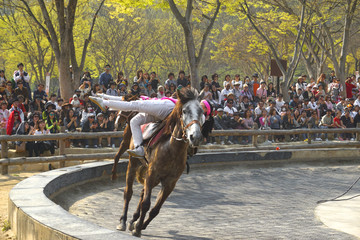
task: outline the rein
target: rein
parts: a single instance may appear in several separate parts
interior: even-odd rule
[[[186,143],[188,142],[188,140],[186,134],[186,130],[194,124],[199,124],[200,128],[201,126],[201,125],[199,121],[198,120],[194,120],[190,122],[190,123],[185,126],[184,127],[184,123],[181,117],[180,116],[181,122],[182,131],[183,133],[181,138],[179,138],[175,137],[172,133],[171,137],[178,141],[182,141]]]

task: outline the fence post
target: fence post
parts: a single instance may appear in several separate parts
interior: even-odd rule
[[[311,134],[309,131],[308,136],[308,144],[311,144]],[[308,127],[309,130],[310,128],[311,130],[312,126],[309,122]]]
[[[8,145],[7,141],[1,141],[1,158],[3,159],[8,158]],[[2,164],[2,167],[1,174],[4,175],[8,174],[8,165],[6,164]],[[6,129],[1,129],[1,135],[6,135]]]
[[[59,155],[64,155],[65,153],[65,143],[66,139],[60,139],[59,142]],[[60,168],[61,168],[65,167],[65,161],[63,160],[59,162]],[[60,131],[60,133],[64,133],[65,131],[65,126],[61,126]]]
[[[257,142],[258,135],[256,134],[252,136],[252,143],[254,147],[258,148],[258,140]],[[258,129],[257,124],[258,123],[254,123],[252,130]]]
[[[360,135],[357,131],[356,136],[356,141],[360,141]],[[357,123],[356,128],[360,128],[360,123]]]

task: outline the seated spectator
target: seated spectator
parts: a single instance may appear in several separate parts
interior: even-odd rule
[[[270,117],[270,127],[271,129],[275,129],[279,130],[281,125],[281,118],[277,113],[276,109],[275,108],[271,108],[269,113]],[[280,135],[275,135],[275,141],[278,142],[284,137]]]
[[[260,81],[260,86],[256,91],[256,96],[259,100],[260,99],[263,97],[267,97],[266,82],[263,80]]]
[[[35,141],[34,146],[34,150],[35,156],[40,156],[40,154],[42,154],[49,149],[52,155],[55,153],[55,146],[53,142],[46,140],[48,141]],[[50,134],[50,130],[46,130],[46,125],[44,121],[39,119],[37,128],[35,130],[34,135],[41,135]]]
[[[151,98],[151,97],[154,93],[155,95],[156,93],[153,89],[151,84],[147,84],[145,91],[145,95]]]
[[[94,115],[95,117],[95,112],[92,105],[89,103],[87,103],[87,104],[83,110],[82,109],[81,116],[80,124],[82,127],[87,120],[90,115]]]
[[[118,92],[119,96],[126,96],[127,94],[126,85],[124,84],[120,84],[118,85],[119,89]]]
[[[308,119],[307,114],[304,110],[299,116],[297,119],[298,125],[299,123],[299,128],[306,129],[308,128],[308,123],[309,117]],[[303,135],[302,133],[303,139],[304,141],[308,141],[308,137],[306,133],[304,133]]]
[[[11,104],[11,98],[12,100],[15,96],[14,91],[12,86],[12,82],[10,81],[9,80],[6,84],[5,95],[3,95],[6,100],[7,101],[10,106]]]
[[[29,125],[35,129],[39,127],[37,126],[39,119],[40,121],[40,116],[41,116],[40,112],[33,112],[35,113],[31,113],[29,119]]]
[[[170,85],[173,84],[176,86],[177,82],[175,79],[175,77],[174,73],[169,73],[168,76],[168,78],[165,82],[165,88],[166,90],[170,90]]]
[[[16,110],[14,110],[10,113],[9,118],[7,124],[7,135],[11,135],[15,134],[21,122],[22,122],[20,116],[20,112]]]
[[[156,72],[151,72],[150,74],[150,78],[148,84],[148,85],[151,84],[152,86],[152,88],[155,92],[156,93],[158,86],[159,82]]]
[[[264,109],[263,108],[261,117],[259,117],[259,122],[260,126],[259,124],[261,130],[269,130],[271,129],[270,126],[271,125],[270,120],[270,115],[269,117],[268,113],[266,109]],[[268,140],[268,135],[265,135],[265,143],[270,143],[272,142]]]
[[[117,76],[116,83],[118,87],[116,87],[120,90],[121,89],[120,85],[123,84],[125,86],[125,90],[128,86],[128,79],[124,77],[124,75],[122,71],[120,71]]]
[[[350,115],[350,111],[349,109],[345,109],[345,113],[340,119],[341,121],[343,126],[345,126],[345,128],[354,128],[354,120]],[[353,141],[354,140],[353,135],[352,133],[344,133],[345,140],[349,140]]]
[[[176,89],[176,85],[174,84],[170,84],[170,86],[169,90],[171,94],[171,95],[175,93]]]
[[[296,129],[298,124],[296,121],[294,114],[289,108],[286,112],[286,115],[283,115],[283,120],[282,118],[283,125],[283,129],[288,129],[288,130],[292,129]],[[291,135],[290,134],[291,140],[292,141],[297,141],[299,140],[297,136]]]
[[[177,86],[182,85],[183,87],[187,87],[190,83],[188,79],[186,78],[185,73],[182,69],[181,71],[180,69],[177,81],[177,85],[176,83]]]
[[[81,103],[79,97],[75,94],[74,93],[72,101],[70,102],[73,107],[73,108],[75,112],[79,112],[81,109]]]
[[[26,120],[27,119],[28,111],[27,113],[27,108],[24,104],[24,97],[22,95],[18,95],[17,97],[19,101],[18,106],[22,111],[23,113],[24,119],[22,120]]]
[[[36,95],[35,97],[34,95],[34,100],[30,102],[30,112],[32,113],[37,111],[42,112],[45,110],[45,105],[42,101],[40,96]]]
[[[221,95],[220,91],[217,90],[216,85],[211,85],[211,89],[210,91],[212,95],[211,99],[210,99],[209,103],[216,108],[219,108],[221,106],[220,95]]]
[[[84,123],[82,127],[82,132],[97,132],[99,131],[98,124],[95,119],[95,114],[93,113],[89,115],[87,119]],[[83,141],[85,148],[89,148],[89,146],[94,146],[92,147],[97,148],[99,143],[98,142],[99,139],[97,138],[93,138],[91,139],[84,139]]]
[[[234,114],[235,113],[239,111],[234,107],[233,108],[234,101],[231,99],[230,98],[227,102],[227,104],[223,111],[227,114],[225,115],[232,117]]]
[[[30,126],[29,122],[22,122],[19,126],[16,132],[16,135],[33,135],[34,133],[34,128],[31,126]],[[33,157],[34,143],[33,141],[28,141],[23,144],[25,144],[25,150],[28,151],[29,155],[29,157]],[[20,146],[24,143],[22,141],[16,141],[16,145],[19,146]]]
[[[224,111],[222,108],[218,108],[217,110],[217,114],[214,118],[214,129],[217,130],[225,130],[229,128],[228,125],[229,119],[226,115],[222,114],[225,112]],[[225,143],[225,137],[221,136],[220,137],[220,144],[224,145]],[[215,142],[214,140],[213,142]]]
[[[211,85],[209,84],[205,84],[203,89],[202,90],[199,95],[200,99],[205,100],[207,100],[209,103],[212,99],[212,94],[210,90]]]
[[[56,113],[55,110],[51,110],[45,122],[46,124],[46,129],[50,131],[50,133],[59,133],[60,131],[60,125],[57,119]]]
[[[224,104],[225,100],[226,99],[228,94],[231,93],[232,93],[232,91],[230,83],[227,83],[225,86],[225,87],[221,92],[220,98],[221,104]]]
[[[249,100],[248,96],[244,95],[246,96],[243,96],[241,101],[239,105],[239,110],[241,113],[245,113],[245,111],[250,107],[248,106],[252,105],[250,101]]]
[[[210,86],[209,80],[207,75],[203,75],[201,78],[200,87],[200,91],[204,89],[205,85],[205,84],[209,84]]]
[[[4,101],[1,102],[0,117],[0,128],[5,129],[6,129],[7,124],[9,117],[10,113],[8,109],[7,108],[7,103]]]
[[[10,113],[14,111],[18,111],[19,113],[19,114],[21,121],[24,121],[25,117],[24,118],[24,114],[22,110],[19,106],[19,100],[16,96],[13,100],[12,98],[12,105],[9,111],[10,111]]]
[[[55,105],[50,102],[47,102],[45,105],[45,109],[42,113],[42,118],[45,122],[47,120],[49,113],[53,110],[55,110]]]
[[[92,80],[90,72],[86,71],[83,75],[80,81],[80,85],[83,85],[82,89],[86,89],[88,90],[87,93],[89,93],[92,87],[93,83],[93,78]]]
[[[319,126],[322,129],[327,129],[332,127],[333,126],[333,122],[332,111],[331,109],[328,109],[326,115],[324,115],[321,119]],[[328,137],[327,133],[325,133],[325,137],[326,141],[328,141]]]
[[[18,86],[14,91],[14,94],[17,96],[22,95],[24,98],[24,104],[27,105],[29,104],[29,93],[27,88],[23,86],[23,81],[19,80],[17,83],[17,87]]]
[[[319,116],[316,110],[314,110],[311,115],[311,116],[308,121],[309,127],[309,128],[314,129],[314,128],[318,128],[320,120],[319,122]],[[311,136],[316,139],[313,140],[317,141],[322,141],[322,139],[320,137],[321,134],[314,134],[312,135]]]
[[[76,132],[77,127],[81,126],[80,125],[80,122],[78,117],[75,113],[73,109],[69,109],[67,112],[66,116],[63,120],[64,126],[65,126],[65,130],[69,132]],[[80,147],[80,145],[81,141],[77,139],[73,139],[71,140],[73,147]]]
[[[133,96],[137,96],[139,97],[141,93],[141,88],[140,90],[139,86],[137,82],[134,82],[133,86],[131,87],[130,94]]]
[[[44,90],[44,84],[41,83],[39,84],[38,85],[37,91],[36,89],[33,93],[33,96],[39,96],[42,100],[47,101],[48,101],[48,96]]]
[[[245,111],[245,116],[243,120],[243,123],[244,129],[249,129],[247,130],[253,129],[254,125],[254,122],[252,117],[252,113],[250,109],[249,109]],[[251,143],[252,136],[246,136],[244,140],[245,145],[246,144]]]
[[[334,118],[334,128],[346,128],[342,121],[341,122],[341,117],[342,113],[339,109],[336,113],[336,116]],[[340,137],[335,136],[336,139],[343,141],[343,137],[341,133],[339,136]],[[338,134],[334,134],[336,135]]]
[[[285,102],[283,99],[283,95],[281,94],[279,94],[276,100],[276,109],[278,112],[282,112],[281,111],[282,106],[286,103]]]
[[[110,82],[110,88],[107,89],[106,94],[108,95],[115,96],[119,96],[118,92],[116,88],[116,83],[114,82]]]
[[[97,82],[95,85],[94,83],[93,89],[91,91],[91,96],[96,96],[96,93],[102,93],[102,90],[99,84]]]

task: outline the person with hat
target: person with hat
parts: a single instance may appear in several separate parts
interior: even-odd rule
[[[122,83],[118,85],[118,95],[122,97],[122,96],[126,96],[128,93],[126,88],[127,88],[125,84]]]
[[[307,84],[305,82],[303,77],[301,76],[299,76],[297,80],[296,87],[296,91],[298,91],[298,89],[302,89],[303,92],[306,91],[306,86]]]
[[[225,130],[229,128],[228,126],[229,122],[229,117],[228,119],[227,115],[224,115],[224,109],[222,108],[218,108],[217,110],[217,114],[214,118],[214,129],[217,130]],[[224,136],[220,136],[220,141],[221,145],[224,145],[225,143],[225,138]]]
[[[161,98],[160,99],[164,97],[165,97],[165,88],[161,85],[159,85],[157,91],[157,98]]]
[[[102,90],[103,88],[103,92],[107,92],[106,91],[109,87],[109,83],[114,80],[110,72],[111,68],[112,67],[108,64],[106,64],[104,68],[105,70],[104,72],[100,74],[99,79],[99,84],[101,88]]]
[[[242,89],[243,83],[241,79],[240,78],[240,74],[236,74],[234,78],[234,80],[232,80],[232,84],[234,87],[235,89],[235,84],[238,84],[239,88]]]
[[[45,122],[48,117],[49,113],[53,110],[55,110],[55,105],[50,102],[48,102],[45,104],[45,108],[44,106],[45,110],[42,113],[42,118]]]
[[[226,106],[223,111],[224,111],[224,114],[225,112],[227,116],[232,117],[236,111],[237,113],[238,111],[234,106],[233,108],[234,104],[234,100],[230,99],[229,99],[226,104]]]
[[[239,102],[241,98],[241,91],[242,91],[240,86],[241,86],[243,85],[239,82],[241,81],[237,81],[235,82],[234,83],[234,87],[233,92],[235,96],[236,101]]]
[[[43,101],[48,101],[48,96],[44,90],[44,85],[45,84],[42,83],[38,84],[38,86],[37,91],[36,89],[33,93],[33,96],[40,96]]]
[[[28,91],[28,96],[30,100],[31,98],[31,91],[29,83],[30,83],[30,77],[26,71],[24,71],[24,67],[23,63],[19,63],[17,66],[18,68],[19,69],[14,72],[14,76],[13,77],[16,84],[21,80],[22,81],[24,86]]]
[[[30,113],[28,119],[29,125],[33,127],[35,127],[40,119],[41,115],[41,113],[37,111],[36,112]]]

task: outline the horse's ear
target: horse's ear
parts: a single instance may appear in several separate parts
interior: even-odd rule
[[[183,91],[184,88],[181,86],[182,87],[178,87],[176,91],[177,93],[177,99],[178,99],[183,103],[185,102],[186,98],[183,93],[184,89]]]

